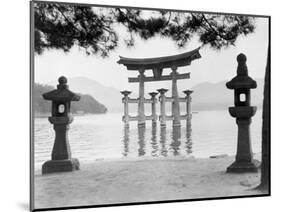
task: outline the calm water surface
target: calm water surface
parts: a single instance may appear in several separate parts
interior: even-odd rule
[[[192,127],[187,129],[183,120],[181,128],[173,128],[171,122],[167,122],[166,129],[159,126],[152,127],[151,122],[147,121],[146,128],[138,128],[136,122],[131,122],[129,129],[124,128],[121,118],[122,114],[116,113],[112,113],[96,115],[87,115],[74,117],[74,122],[70,125],[69,138],[72,152],[72,156],[77,158],[83,163],[89,163],[96,160],[105,159],[135,158],[142,157],[152,158],[155,157],[188,157],[192,156],[202,158],[222,154],[234,155],[236,153],[237,137],[237,126],[234,118],[229,115],[228,111],[201,111],[193,115],[192,122]],[[55,134],[52,125],[48,122],[47,118],[35,118],[35,165],[36,169],[40,168],[43,162],[50,159]],[[257,153],[261,152],[261,111],[259,110],[252,120],[251,129],[251,133],[253,152]]]

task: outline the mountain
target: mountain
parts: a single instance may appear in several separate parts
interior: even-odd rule
[[[81,112],[86,113],[95,113],[93,114],[100,113],[105,113],[108,109],[91,96],[86,94],[87,95],[80,94],[78,93],[81,97],[79,101],[71,103],[71,112],[73,113],[77,113]],[[43,99],[42,94],[50,91],[56,88],[52,87],[54,86],[44,85],[43,85],[35,83],[33,91],[33,95],[34,107],[35,114],[40,115],[47,114],[45,113],[50,113],[51,109],[51,101],[47,101]]]
[[[216,83],[212,83],[206,82],[198,84],[191,88],[194,92],[191,96],[192,96],[192,107],[194,111],[205,110],[224,110],[229,107],[234,105],[234,91],[227,89],[225,85],[227,81],[223,81]],[[74,92],[88,94],[95,98],[99,102],[107,107],[109,112],[123,112],[123,105],[121,101],[122,97],[119,90],[112,88],[104,86],[98,82],[94,80],[83,77],[74,77],[68,79],[69,88]],[[257,83],[257,88],[251,90],[251,105],[261,107],[263,98],[263,79],[256,79]],[[137,104],[130,104],[130,113],[135,114],[137,113]],[[150,105],[146,104],[146,110],[149,115],[150,112]],[[51,82],[50,85],[57,85],[57,82]],[[184,110],[186,105],[181,104],[181,108]],[[167,104],[167,110],[169,111],[170,106],[171,105]],[[181,90],[179,90],[179,94],[183,97]]]
[[[226,109],[230,106],[234,106],[234,91],[232,90],[227,89],[225,85],[227,81],[221,81],[223,82],[215,83],[208,83],[210,82],[201,83],[195,86],[191,89],[195,92],[191,95],[192,97],[192,106],[193,110],[219,110]],[[255,89],[251,89],[251,105],[260,107],[262,106],[263,94],[263,88],[264,84],[263,79],[256,79],[257,83],[257,88]]]
[[[79,93],[88,94],[95,98],[97,101],[106,106],[109,112],[123,111],[123,106],[121,100],[122,96],[120,93],[120,91],[114,88],[104,86],[98,82],[94,80],[84,77],[75,77],[71,78],[68,78],[68,81],[69,89],[74,92]],[[54,86],[58,85],[57,81],[54,81],[54,82],[47,83]]]
[[[44,100],[42,96],[43,93],[50,91],[54,89],[54,87],[47,85],[43,85],[35,83],[33,87],[33,107],[36,115],[37,114],[50,113],[51,111],[51,102],[49,101]]]

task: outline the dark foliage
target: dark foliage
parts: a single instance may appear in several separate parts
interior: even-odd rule
[[[69,51],[72,46],[77,45],[83,48],[88,55],[93,54],[98,54],[103,57],[108,56],[109,52],[117,47],[118,43],[118,34],[116,31],[116,26],[120,25],[126,28],[128,35],[124,40],[127,46],[134,46],[134,38],[138,36],[146,40],[155,36],[159,36],[171,39],[180,47],[184,47],[192,37],[196,36],[203,45],[209,44],[212,48],[219,49],[225,46],[234,45],[239,35],[246,35],[253,32],[255,28],[253,17],[227,15],[223,15],[196,13],[184,13],[165,11],[154,11],[152,15],[148,18],[143,15],[143,11],[135,9],[107,8],[100,9],[88,6],[79,6],[63,4],[45,3],[34,3],[35,19],[35,52],[40,54],[46,49],[61,49],[66,52]]]
[[[116,32],[113,30],[112,26],[114,21],[110,15],[105,14],[97,14],[89,7],[58,4],[39,3],[35,3],[34,9],[35,11],[35,51],[40,54],[45,49],[61,49],[67,52],[75,44],[84,48],[87,54],[94,54],[99,53],[103,56],[106,56],[108,52],[116,47],[118,39]]]
[[[33,105],[35,113],[44,113],[51,112],[51,102],[49,101],[44,100],[42,96],[43,93],[48,92],[54,89],[54,87],[46,85],[36,84],[34,84],[33,91]]]
[[[92,96],[88,95],[78,94],[81,96],[80,101],[71,103],[71,111],[72,113],[76,113],[80,111],[82,111],[85,113],[90,113],[94,114],[101,113],[106,113],[107,109],[104,105],[100,103],[95,99]],[[50,113],[51,111],[51,102],[43,99],[42,94],[46,92],[50,91],[54,89],[54,87],[46,85],[36,84],[35,84],[33,89],[34,109],[35,113],[41,114]]]
[[[82,111],[86,113],[90,113],[94,114],[101,113],[105,113],[107,112],[107,108],[102,104],[100,103],[90,95],[86,94],[87,95],[81,95],[80,93],[81,98],[80,101],[76,102],[72,102],[71,108],[71,112],[73,113],[77,113],[78,111]]]

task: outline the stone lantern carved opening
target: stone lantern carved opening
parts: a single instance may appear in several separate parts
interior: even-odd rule
[[[246,100],[246,94],[244,93],[240,93],[239,98],[240,102],[245,102]]]
[[[65,105],[63,104],[59,104],[58,107],[58,111],[61,115],[62,114],[65,112]]]

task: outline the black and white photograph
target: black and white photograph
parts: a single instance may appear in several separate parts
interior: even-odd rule
[[[270,116],[271,112],[270,51],[270,16],[262,14],[232,14],[221,11],[215,12],[190,11],[188,7],[179,10],[154,8],[121,6],[58,2],[30,1],[31,99],[31,139],[30,143],[31,171],[31,210],[63,209],[74,208],[111,206],[234,198],[270,196],[271,192],[270,173]]]

